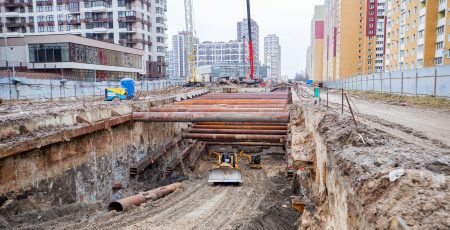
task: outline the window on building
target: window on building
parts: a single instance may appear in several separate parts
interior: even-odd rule
[[[424,45],[422,44],[423,45],[418,45],[417,52],[419,53],[423,53]]]
[[[444,46],[443,42],[437,42],[436,45],[436,50],[440,50],[443,49],[443,44]]]
[[[438,65],[442,64],[442,57],[439,57],[434,59],[436,65]]]
[[[437,28],[437,35],[440,35],[444,33],[444,26],[441,26]]]
[[[48,26],[47,28],[47,32],[54,32],[54,26]]]
[[[45,28],[44,30],[44,26],[38,26],[38,32],[44,32]]]

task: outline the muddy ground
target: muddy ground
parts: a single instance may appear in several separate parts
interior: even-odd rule
[[[267,150],[262,157],[263,166],[261,170],[251,169],[246,165],[241,165],[243,176],[243,183],[239,185],[221,185],[215,186],[207,183],[207,170],[214,165],[215,159],[209,159],[204,155],[200,161],[194,172],[190,172],[187,179],[182,182],[183,188],[155,202],[149,202],[125,212],[107,211],[107,203],[88,204],[77,204],[16,215],[3,216],[0,220],[0,226],[7,228],[34,229],[168,229],[296,229],[299,214],[290,207],[290,182],[285,175],[285,162],[284,155],[278,151]],[[141,181],[134,186],[135,192],[156,187],[156,183],[147,185]],[[158,186],[180,179],[182,175],[175,175],[171,178],[158,182]],[[123,193],[129,193],[129,190]]]
[[[313,115],[309,122],[314,122],[314,127],[325,143],[309,143],[314,146],[323,145],[326,149],[327,171],[332,170],[338,175],[332,182],[326,184],[325,194],[313,193],[318,188],[313,189],[310,199],[314,201],[315,209],[303,216],[302,221],[303,227],[314,229],[323,229],[340,222],[345,222],[349,228],[387,229],[393,220],[397,220],[414,229],[448,229],[450,225],[450,215],[448,211],[450,206],[449,180],[450,176],[450,150],[445,141],[441,141],[441,137],[450,135],[443,130],[448,129],[449,120],[439,123],[442,127],[436,131],[435,135],[429,133],[419,124],[413,122],[418,119],[421,123],[427,111],[414,114],[418,107],[406,108],[402,105],[389,105],[380,101],[372,102],[354,99],[353,109],[359,108],[359,112],[355,112],[357,127],[346,107],[344,116],[340,114],[340,108],[337,100],[330,100],[330,108],[314,103],[314,99],[309,95],[301,94],[303,111]],[[348,210],[347,220],[332,220],[334,214],[329,212],[331,208],[342,200],[346,199],[346,207],[342,207]],[[334,182],[342,185],[351,196],[341,197],[333,193]],[[431,126],[436,125],[434,118],[440,119],[449,115],[444,113],[439,114],[431,110],[429,122]],[[405,170],[394,182],[389,179],[389,174],[397,170]],[[315,178],[316,182],[327,178]],[[367,103],[367,106],[360,106]]]

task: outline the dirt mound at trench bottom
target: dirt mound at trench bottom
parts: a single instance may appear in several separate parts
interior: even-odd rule
[[[371,228],[384,229],[388,228],[392,220],[398,218],[402,219],[408,226],[420,229],[448,229],[450,225],[450,214],[448,210],[450,199],[449,187],[450,157],[446,152],[422,147],[394,137],[382,131],[369,128],[363,124],[358,124],[359,130],[354,127],[353,120],[348,116],[341,116],[332,112],[328,112],[319,124],[317,129],[323,138],[328,152],[327,156],[331,163],[326,167],[337,172],[342,187],[348,186],[347,190],[352,196],[347,197],[348,218],[347,223],[349,228],[367,227]],[[327,206],[334,205],[330,202],[341,202],[330,200],[330,195],[325,198],[316,197],[318,206],[313,219],[305,222],[316,223],[320,220],[325,221],[331,213],[327,210]],[[405,169],[405,174],[395,181],[389,181],[389,173],[397,169]],[[334,199],[339,199],[339,195],[334,194]],[[331,193],[329,187],[327,193]]]

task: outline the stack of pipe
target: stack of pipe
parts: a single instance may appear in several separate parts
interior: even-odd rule
[[[223,142],[264,143],[281,144],[286,139],[287,129],[287,124],[289,121],[289,114],[286,109],[286,105],[288,100],[288,91],[282,92],[260,93],[216,93],[203,95],[193,99],[177,102],[172,105],[166,105],[163,107],[151,108],[149,112],[137,112],[132,115],[134,120],[145,121],[178,122],[195,122],[190,132],[183,135],[184,138],[200,140],[219,143]]]

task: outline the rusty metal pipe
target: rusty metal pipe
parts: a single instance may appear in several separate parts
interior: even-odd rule
[[[289,112],[241,112],[243,113],[235,112],[172,112],[168,113],[152,112],[133,112],[132,115],[132,119],[136,121],[163,122],[212,122],[216,121],[231,122],[236,122],[241,121],[248,122],[252,121],[257,122],[289,122]]]
[[[227,134],[251,134],[270,135],[285,135],[287,134],[287,130],[261,130],[241,129],[212,129],[214,130],[208,129],[202,129],[194,128],[190,130],[190,133],[208,133]]]
[[[218,105],[220,104],[214,105],[183,105],[171,104],[173,105],[167,104],[169,105],[164,105],[164,107],[171,107],[190,108],[236,108],[284,108],[287,106],[284,104],[263,104],[265,105],[257,104],[249,104],[229,105],[224,104]]]
[[[194,125],[193,128],[206,129],[214,129],[212,130],[219,129],[241,129],[260,130],[287,130],[287,126],[272,126],[254,125],[255,126],[249,125]]]
[[[193,108],[173,107],[167,107],[169,108],[161,107],[155,107],[150,109],[150,112],[282,112],[286,111],[282,108]]]
[[[115,201],[111,202],[108,206],[108,211],[114,210],[119,211],[123,211],[127,210],[133,206],[138,206],[143,203],[147,200],[151,200],[153,201],[161,198],[173,192],[177,189],[181,187],[181,183],[174,183],[169,185],[161,187],[145,192],[139,193],[135,195]]]
[[[195,123],[195,125],[251,125],[255,126],[259,125],[266,126],[286,126],[286,128],[288,124],[284,123],[277,123],[259,122],[197,122],[199,123]]]
[[[231,95],[209,96],[205,95],[205,96],[196,97],[195,100],[216,99],[287,99],[288,95]]]
[[[218,141],[225,140],[242,141],[246,140],[257,141],[278,142],[279,143],[281,139],[285,139],[287,137],[284,135],[268,135],[238,134],[225,134],[203,133],[186,133],[188,134],[183,134],[183,138],[191,139],[210,140],[220,140]]]
[[[231,145],[248,146],[284,146],[284,144],[282,143],[276,143],[258,142],[206,142],[207,145]]]
[[[184,101],[176,102],[173,104],[180,105],[196,105],[194,104],[203,105],[226,104],[234,105],[245,104],[262,104],[260,105],[269,104],[286,104],[288,100],[284,99],[232,99],[234,100],[226,99],[219,99],[201,100],[197,100],[193,99],[195,100],[188,100]],[[260,106],[263,107],[265,106]]]

